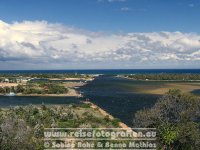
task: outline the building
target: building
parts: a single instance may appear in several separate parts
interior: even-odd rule
[[[5,82],[9,83],[9,79],[5,78],[7,79],[4,79],[4,83]]]

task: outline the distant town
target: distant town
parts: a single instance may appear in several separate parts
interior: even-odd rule
[[[71,74],[28,74],[30,75],[25,74],[21,74],[19,75],[15,74],[11,74],[7,75],[5,74],[0,76],[0,93],[1,95],[10,96],[81,96],[81,94],[75,90],[77,88],[84,85],[88,82],[93,80],[95,76],[91,75]]]

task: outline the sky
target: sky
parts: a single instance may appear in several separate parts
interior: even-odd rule
[[[185,68],[200,68],[200,18],[200,0],[0,0],[0,70],[47,69],[132,69]]]

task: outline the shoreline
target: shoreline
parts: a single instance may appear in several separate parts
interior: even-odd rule
[[[155,80],[145,79],[147,80],[140,79],[136,79],[123,76],[116,76],[117,78],[128,79],[136,81],[144,81],[149,82],[147,81],[152,81],[157,82],[155,81],[162,82],[166,82],[164,81],[169,82],[171,82],[169,81],[174,82],[200,82],[200,80]]]
[[[114,117],[109,113],[97,105],[89,101],[82,101],[83,104],[88,104],[92,105],[90,107],[94,109],[98,109],[99,113],[103,115],[104,117],[108,116],[110,120],[112,120],[116,118]],[[40,94],[42,95],[37,94],[33,95],[35,94],[27,95],[21,95],[11,96],[7,96],[0,94],[0,96],[11,97],[70,97],[70,95],[66,96],[67,95],[51,94],[52,95],[48,94],[46,95],[44,94]],[[130,130],[132,130],[131,127],[130,127],[121,121],[119,121],[119,127],[123,129]]]
[[[21,97],[19,96],[24,97],[81,97],[83,96],[74,89],[70,89],[69,93],[61,94],[27,94],[17,93],[16,95],[12,96],[8,96],[5,94],[0,94],[0,96],[11,97]]]
[[[58,81],[80,81],[78,80],[85,81],[91,81],[95,79],[93,78],[48,78],[49,81],[53,80]]]
[[[92,105],[91,106],[91,108],[96,109],[98,109],[101,114],[106,117],[106,116],[110,117],[108,118],[112,120],[115,119],[112,115],[107,112],[100,107],[91,102],[87,101],[84,101],[83,103]],[[131,127],[130,127],[124,123],[120,121],[119,123],[119,127],[124,128],[122,129],[132,130]]]

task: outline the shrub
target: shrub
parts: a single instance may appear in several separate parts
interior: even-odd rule
[[[169,92],[164,95],[152,108],[139,111],[135,114],[134,125],[137,127],[150,127],[157,128],[158,132],[158,136],[160,147],[164,149],[172,149],[172,148],[176,150],[180,149],[185,150],[197,150],[200,146],[200,127],[199,123],[200,115],[200,102],[199,98],[195,97],[194,95],[188,94],[184,94],[179,90],[169,90]]]
[[[112,125],[115,127],[119,127],[119,125],[120,119],[116,118],[112,120]]]
[[[84,103],[80,105],[80,107],[85,108],[90,108],[91,106],[91,104],[90,103],[86,104],[88,103]]]

